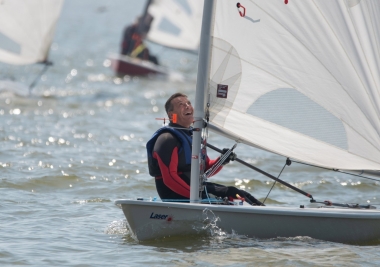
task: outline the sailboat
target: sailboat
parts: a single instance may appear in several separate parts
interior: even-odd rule
[[[31,84],[28,91],[35,86],[36,82],[52,63],[48,61],[49,50],[53,39],[56,24],[60,15],[61,9],[63,4],[63,0],[36,0],[32,1],[18,0],[4,0],[0,2],[0,61],[7,64],[18,65],[25,65],[39,63],[43,64],[44,66],[41,72]],[[12,85],[17,85],[17,82],[5,81],[0,81],[0,89],[11,89]],[[3,86],[8,88],[1,88]]]
[[[149,16],[153,19],[146,37],[149,42],[158,44],[165,48],[187,51],[191,53],[198,53],[200,38],[201,21],[203,5],[203,1],[195,1],[187,0],[183,1],[169,0],[149,0],[146,4],[144,11],[141,17]],[[141,76],[153,74],[168,75],[171,71],[169,68],[155,64],[148,60],[144,60],[126,55],[116,54],[111,54],[107,57],[111,60],[111,67],[118,75],[126,75]]]
[[[207,0],[204,4],[195,106],[193,142],[190,203],[165,202],[146,199],[119,199],[114,202],[122,208],[133,236],[140,241],[179,235],[198,234],[203,226],[211,223],[223,231],[256,238],[271,238],[305,236],[322,240],[352,244],[380,243],[380,211],[369,205],[334,203],[330,201],[317,201],[312,195],[292,186],[295,190],[302,193],[317,205],[291,207],[271,206],[221,205],[199,198],[199,193],[204,176],[200,167],[204,144],[205,122],[210,129],[235,141],[283,156],[289,159],[333,170],[366,171],[375,174],[380,170],[380,62],[380,2],[376,0],[357,1],[353,0],[310,1],[298,0],[273,1],[261,0],[239,1],[221,0]],[[278,179],[255,167],[251,167],[273,179]]]

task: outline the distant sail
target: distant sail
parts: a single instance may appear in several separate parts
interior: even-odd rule
[[[56,24],[60,14],[63,0],[2,0],[0,3],[0,61],[5,63],[18,65],[31,64],[39,62],[43,62],[47,59],[50,47],[52,42]]]
[[[185,50],[195,51],[199,48],[201,24],[203,8],[203,0],[157,0],[153,0],[148,9],[148,13],[153,17],[153,21],[150,30],[146,39],[159,44],[168,47]]]
[[[210,73],[211,121],[220,131],[234,139],[290,158],[328,168],[380,170],[380,0],[289,0],[287,5],[283,1],[251,0],[239,2],[245,7],[245,16],[240,15],[236,6],[236,1],[216,1],[215,23],[213,27],[211,68]]]

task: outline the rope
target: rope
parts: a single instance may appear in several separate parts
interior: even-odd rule
[[[40,73],[38,75],[29,86],[29,94],[30,94],[32,90],[38,82],[43,74],[46,72],[49,66],[53,65],[53,63],[48,61],[43,62],[41,63],[45,65],[44,66]]]
[[[208,130],[209,114],[210,100],[210,96],[209,94],[207,101],[207,103],[205,113],[204,125],[203,130],[201,134],[202,135],[201,142],[201,148],[200,153],[201,151],[201,156],[200,167],[201,167],[200,171],[199,182],[201,186],[200,185],[199,192],[199,198],[202,198],[202,194],[203,190],[205,190],[207,198],[209,198],[205,184],[207,179],[207,177],[205,174],[205,168],[207,153],[207,146]]]
[[[275,181],[272,186],[268,193],[263,202],[264,205],[265,203],[265,202],[267,199],[270,193],[274,187],[277,181]],[[277,178],[279,179],[279,178],[286,166],[287,164],[288,166],[288,160],[284,165]]]

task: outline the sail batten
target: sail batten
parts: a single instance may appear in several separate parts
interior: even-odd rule
[[[221,0],[216,3],[215,23],[213,33],[209,91],[211,97],[210,114],[211,122],[230,134],[236,139],[274,153],[326,168],[360,170],[358,169],[380,170],[380,69],[379,62],[380,32],[377,31],[380,14],[380,2],[376,0],[355,1],[339,0],[324,1],[320,0],[313,1],[291,0],[287,6],[279,1],[256,0],[240,2],[246,9],[246,16],[242,18],[236,10],[236,3]]]

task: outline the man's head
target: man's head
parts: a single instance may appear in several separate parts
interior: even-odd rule
[[[180,93],[175,93],[166,101],[165,105],[165,109],[171,121],[173,117],[173,113],[177,115],[177,124],[187,128],[188,127],[192,124],[194,120],[193,116],[194,110],[192,106],[190,101],[188,99],[187,95]]]

